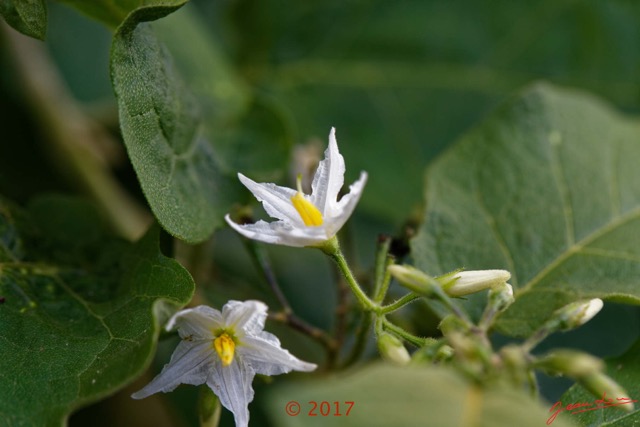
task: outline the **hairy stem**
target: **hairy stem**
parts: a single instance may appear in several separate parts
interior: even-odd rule
[[[380,313],[384,314],[388,314],[397,310],[422,297],[419,295],[414,293],[410,293],[393,302],[380,308]]]
[[[355,296],[363,310],[368,311],[375,311],[378,309],[378,305],[373,302],[364,292],[358,283],[351,271],[343,254],[338,245],[336,245],[336,249],[327,253],[336,263],[343,275],[352,292]]]

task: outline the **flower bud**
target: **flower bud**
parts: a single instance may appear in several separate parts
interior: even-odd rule
[[[573,350],[557,350],[536,361],[535,366],[551,374],[561,374],[575,379],[579,379],[588,376],[601,372],[604,368],[604,363],[599,359],[588,354]]]
[[[398,365],[405,365],[409,363],[411,359],[408,352],[400,340],[391,334],[383,332],[378,336],[378,340],[377,342],[379,351],[383,359]]]
[[[634,406],[631,399],[625,389],[623,388],[611,378],[602,372],[597,372],[579,379],[578,380],[589,392],[603,400],[609,400],[614,403],[618,403],[623,400],[629,402],[618,406],[617,407],[631,413],[634,409]]]
[[[401,285],[414,292],[421,295],[428,296],[432,294],[434,286],[438,286],[438,282],[433,278],[427,275],[423,272],[414,267],[406,265],[389,265],[388,271]]]
[[[482,291],[507,282],[512,275],[506,270],[472,270],[470,271],[461,271],[452,275],[450,274],[435,279],[442,283],[442,287],[448,295],[455,297],[463,296]]]
[[[450,346],[448,345],[442,345],[437,351],[434,358],[434,362],[443,361],[447,361],[453,358],[455,354],[455,350]]]
[[[513,289],[511,285],[505,282],[494,286],[490,289],[488,297],[488,306],[497,313],[499,313],[507,309],[515,300],[513,294]]]
[[[567,305],[561,308],[554,313],[552,320],[560,321],[556,330],[570,330],[582,325],[592,319],[603,307],[603,301],[598,298],[597,298],[586,301],[578,301]]]

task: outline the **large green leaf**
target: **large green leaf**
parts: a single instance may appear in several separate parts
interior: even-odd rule
[[[39,39],[44,40],[46,34],[47,20],[47,14],[46,5],[44,0],[0,0],[0,13],[9,25],[24,34]]]
[[[624,387],[630,398],[640,401],[640,339],[622,356],[607,360],[607,374]],[[630,413],[613,408],[596,409],[569,415],[583,427],[597,427],[601,426],[614,427],[624,427],[640,425],[640,404],[636,402],[634,412]],[[561,398],[562,406],[581,402],[594,403],[595,398],[581,386],[576,384],[569,389]],[[607,395],[606,398],[613,398],[615,402],[618,396],[611,396]],[[573,411],[564,411],[565,415]]]
[[[223,175],[201,115],[201,107],[196,97],[187,87],[165,46],[159,41],[146,21],[154,20],[174,11],[176,7],[151,7],[135,10],[118,30],[114,38],[111,55],[112,82],[118,99],[121,129],[128,152],[150,206],[163,227],[179,238],[193,242],[206,239],[221,222],[231,202],[229,195],[234,187]]]
[[[429,273],[435,274],[461,267],[471,269],[504,268],[512,272],[512,283],[516,291],[516,302],[500,317],[499,327],[504,333],[520,336],[526,335],[548,318],[552,311],[574,300],[598,297],[633,303],[640,303],[640,248],[637,244],[640,234],[640,170],[635,162],[640,156],[640,127],[638,123],[621,116],[596,99],[583,93],[538,84],[513,99],[459,142],[428,169],[424,225],[413,242],[413,254],[418,265]],[[484,305],[485,295],[470,299],[469,306]]]
[[[547,418],[546,409],[519,391],[507,388],[482,389],[470,384],[453,371],[439,367],[402,368],[385,365],[371,365],[357,372],[328,380],[291,384],[275,390],[269,401],[269,413],[277,426],[367,426],[393,426],[484,427],[538,427],[544,424]],[[563,420],[557,419],[557,427],[572,425]],[[300,405],[298,414],[290,415],[286,412],[298,409],[295,403]],[[324,407],[322,402],[328,402],[329,411]],[[347,416],[350,405],[345,402],[354,402]]]
[[[178,263],[159,254],[157,228],[135,244],[129,244],[109,235],[95,210],[85,203],[72,199],[46,198],[34,203],[27,214],[0,200],[0,353],[0,426],[61,426],[72,410],[99,399],[121,387],[141,373],[153,356],[160,323],[165,321],[169,311],[187,303],[193,293],[194,285],[190,276]]]

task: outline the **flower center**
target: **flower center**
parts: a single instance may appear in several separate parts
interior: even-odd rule
[[[297,181],[297,192],[291,199],[292,204],[297,211],[306,226],[319,226],[323,224],[323,218],[321,212],[310,202],[304,197],[301,186],[301,176],[298,174]]]
[[[228,366],[232,363],[234,355],[235,347],[235,343],[231,337],[227,333],[223,333],[214,339],[214,347],[222,362],[222,366]]]

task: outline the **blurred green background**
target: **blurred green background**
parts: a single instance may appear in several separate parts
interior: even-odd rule
[[[166,21],[187,13],[220,54],[218,59],[249,89],[249,97],[262,111],[246,137],[272,132],[294,144],[306,144],[310,153],[322,154],[330,127],[335,125],[339,144],[347,165],[346,184],[354,181],[362,169],[370,173],[362,200],[346,231],[356,271],[366,275],[370,270],[377,233],[411,236],[422,208],[424,169],[433,159],[517,89],[540,79],[593,92],[623,111],[636,114],[640,109],[640,3],[633,0],[584,0],[350,1],[296,2],[272,0],[194,0]],[[47,130],[25,97],[4,36],[0,41],[0,115],[4,132],[0,144],[0,193],[23,203],[41,192],[80,192],[82,187],[67,177],[53,147],[46,142]],[[109,53],[112,31],[58,2],[49,2],[49,22],[46,46],[71,93],[84,112],[118,138],[117,107],[109,79]],[[199,248],[208,257],[195,276],[210,303],[220,305],[230,298],[258,298],[278,307],[235,233],[223,229]],[[295,310],[310,323],[331,330],[336,296],[331,268],[319,253],[269,247],[276,272]],[[545,344],[579,347],[601,356],[620,354],[639,335],[640,317],[639,309],[610,304],[590,325]],[[285,346],[301,358],[322,362],[321,350],[307,338],[272,324],[269,329],[278,331]],[[127,405],[122,396],[87,409],[72,418],[72,425],[81,425],[99,413],[104,425],[135,425],[119,419],[109,405]],[[121,145],[109,166],[116,177],[141,203],[145,202]],[[193,390],[181,390],[177,394],[160,397],[175,402],[172,425],[193,425]],[[418,309],[410,309],[403,321],[412,329],[425,334],[436,332],[433,318]],[[258,171],[283,185],[291,185],[291,170]],[[545,395],[554,400],[569,384],[543,380]],[[157,366],[162,366],[173,348],[169,340],[161,344]],[[258,390],[256,403],[251,405],[253,425],[262,425]],[[237,161],[241,165],[243,154],[239,151]]]

